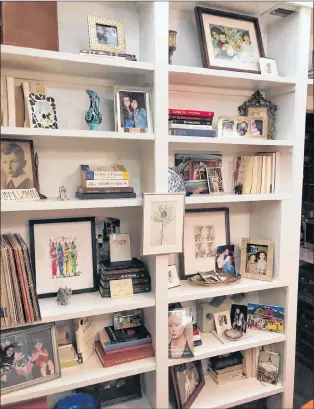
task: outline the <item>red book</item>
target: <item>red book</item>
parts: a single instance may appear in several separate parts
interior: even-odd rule
[[[25,402],[13,404],[14,405],[5,406],[4,409],[48,409],[48,404],[46,396],[45,398],[42,398]]]
[[[172,109],[168,109],[169,115],[192,116],[195,117],[214,117],[214,112],[208,111],[204,111],[188,110]]]
[[[146,348],[138,349],[128,352],[122,352],[118,354],[111,356],[106,355],[99,340],[95,344],[95,349],[98,356],[104,367],[109,367],[129,362],[147,358],[149,357],[153,357],[155,353],[153,348],[150,344]]]
[[[130,347],[115,350],[107,351],[104,350],[106,356],[111,356],[127,352],[137,351],[138,350],[147,348],[148,346],[152,346],[152,343],[147,344],[138,345]]]

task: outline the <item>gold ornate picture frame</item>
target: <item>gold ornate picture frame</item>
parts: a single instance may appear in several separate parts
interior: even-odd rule
[[[124,25],[122,21],[116,20],[108,20],[101,17],[94,16],[88,15],[88,27],[90,48],[91,50],[100,51],[119,53],[125,53],[125,38]]]
[[[273,277],[274,251],[274,242],[269,240],[245,238],[242,238],[241,253],[241,260],[240,273],[242,277],[252,279],[268,281],[271,281]]]

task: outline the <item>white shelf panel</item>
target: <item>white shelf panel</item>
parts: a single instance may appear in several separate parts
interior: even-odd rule
[[[98,292],[93,293],[77,294],[72,296],[68,306],[62,306],[56,302],[56,297],[40,299],[39,302],[42,319],[44,323],[77,318],[82,317],[92,316],[139,308],[145,308],[155,306],[155,298],[153,293],[146,293],[136,294],[132,297],[118,299],[102,298]]]
[[[110,406],[110,409],[135,409],[133,408],[140,409],[151,409],[151,406],[149,401],[145,395],[140,399],[138,400],[133,400],[121,403],[116,405]]]
[[[276,201],[287,200],[291,198],[287,195],[279,194],[241,194],[223,193],[221,194],[197,194],[186,197],[185,201],[186,205],[200,204],[223,203],[251,202],[262,201]]]
[[[245,293],[276,288],[287,287],[287,284],[280,280],[266,281],[262,281],[243,278],[234,283],[226,285],[222,284],[216,284],[209,287],[199,286],[190,284],[187,280],[180,280],[181,286],[168,290],[168,302],[170,303],[187,301],[215,297],[225,295],[230,295],[238,293]]]
[[[108,368],[104,368],[99,360],[98,356],[94,353],[85,364],[77,365],[76,367],[64,369],[60,378],[44,383],[23,389],[18,390],[1,396],[1,405],[12,404],[16,402],[33,399],[43,396],[46,396],[75,389],[81,387],[122,377],[130,376],[136,374],[149,372],[155,370],[155,358],[148,358],[119,365],[113,366]]]
[[[1,45],[1,64],[2,68],[6,68],[33,71],[38,71],[44,73],[49,73],[87,77],[94,77],[104,79],[121,80],[121,75],[143,75],[149,73],[153,73],[155,64],[143,62],[113,59],[104,57],[83,55],[64,52],[60,52],[21,47],[6,45]]]
[[[15,202],[1,202],[1,212],[9,212],[32,211],[66,210],[81,209],[115,208],[126,207],[134,207],[142,205],[142,198],[138,197],[134,198],[108,199],[99,199],[83,200],[76,198],[71,198],[66,201],[60,201],[55,198],[51,198],[40,200],[35,201]]]
[[[286,335],[263,331],[248,330],[241,340],[237,341],[227,341],[223,343],[210,333],[201,333],[202,345],[194,348],[194,358],[170,359],[168,361],[168,365],[171,366],[202,359],[233,352],[271,344],[285,341]]]
[[[287,86],[294,86],[296,82],[295,78],[291,77],[272,77],[265,75],[223,70],[218,70],[196,67],[169,65],[168,69],[169,73],[169,82],[170,90],[173,85],[193,85],[201,87],[209,87],[246,90],[254,90],[258,89],[262,91]]]
[[[201,144],[214,145],[238,145],[259,146],[263,147],[267,146],[286,147],[293,147],[295,142],[288,140],[266,140],[260,139],[238,138],[218,138],[186,136],[175,136],[169,135],[169,143],[174,144],[193,144],[197,145]]]
[[[61,129],[45,129],[14,127],[1,127],[1,137],[11,136],[32,137],[42,137],[46,138],[50,137],[75,138],[102,139],[107,139],[118,140],[122,139],[129,140],[153,141],[155,138],[154,134],[132,133],[128,133],[108,131],[75,130]]]
[[[266,383],[262,383],[255,378],[245,379],[231,382],[224,385],[217,385],[211,377],[206,374],[205,377],[205,385],[203,389],[192,405],[190,409],[200,409],[209,408],[214,409],[223,408],[227,408],[270,396],[283,392],[284,388],[281,383],[274,385]]]

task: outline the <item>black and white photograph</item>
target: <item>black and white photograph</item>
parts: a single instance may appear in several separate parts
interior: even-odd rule
[[[1,377],[1,390],[2,394],[51,380],[60,377],[61,373],[60,370],[55,330],[54,324],[46,324],[20,330],[13,330],[3,331],[1,335],[1,357],[0,361]]]
[[[110,20],[95,16],[88,15],[87,20],[88,24],[88,28],[89,42],[90,50],[107,52],[119,54],[120,53],[125,53],[125,40],[124,25],[122,21],[116,20]]]
[[[210,258],[215,256],[215,230],[214,226],[208,226],[195,226],[194,229],[195,251],[195,258]]]
[[[175,398],[176,409],[189,409],[204,386],[205,384],[202,363],[199,359],[198,361],[184,363],[184,364],[173,366],[170,368],[170,372],[173,390]]]
[[[39,128],[58,129],[56,107],[55,98],[47,96],[43,94],[30,93],[28,94],[29,116],[29,120],[31,128]]]
[[[217,335],[220,336],[224,333],[224,331],[231,328],[230,312],[227,309],[226,311],[222,311],[215,313],[214,314],[214,318],[216,329]]]
[[[229,137],[233,136],[235,128],[235,122],[234,120],[230,120],[226,119],[227,120],[222,120],[222,124],[221,129],[222,129],[221,136],[226,137],[231,136]]]
[[[241,333],[246,333],[247,324],[247,320],[248,310],[247,306],[243,305],[236,304],[232,304],[231,307],[231,313],[230,311],[232,329],[233,329],[243,332]]]
[[[118,44],[118,38],[117,27],[96,23],[96,33],[98,41],[101,44],[106,44],[117,46]]]
[[[177,270],[176,265],[169,265],[168,268],[168,289],[173,288],[180,286],[180,282]]]
[[[246,278],[250,278],[269,281],[272,279],[273,270],[274,250],[274,242],[267,240],[260,240],[242,239],[241,256],[241,275]]]
[[[209,193],[223,193],[224,191],[223,180],[221,167],[207,167],[206,170],[207,178]]]
[[[34,155],[33,140],[28,140],[1,139],[1,190],[30,189],[35,188],[35,166]]]
[[[257,369],[257,379],[263,382],[275,385],[278,383],[279,366],[280,360],[280,356],[279,354],[266,351],[260,351]]]

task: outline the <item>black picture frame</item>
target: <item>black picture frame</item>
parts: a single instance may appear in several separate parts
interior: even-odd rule
[[[204,68],[208,68],[220,70],[224,70],[241,72],[256,73],[260,74],[262,72],[259,70],[249,70],[234,68],[227,68],[216,66],[211,65],[206,43],[206,37],[203,23],[202,18],[202,14],[208,14],[220,17],[253,23],[256,34],[256,36],[260,57],[265,57],[264,49],[262,39],[260,27],[258,18],[251,16],[238,14],[230,12],[223,11],[201,7],[195,7],[194,12],[195,12],[196,22],[200,46],[203,65]]]
[[[40,224],[48,224],[65,223],[86,222],[86,221],[91,223],[91,234],[90,238],[91,240],[92,262],[92,266],[91,266],[93,277],[93,287],[73,290],[71,294],[79,294],[93,292],[97,291],[98,286],[97,273],[96,239],[95,217],[82,217],[78,218],[67,218],[53,219],[31,220],[29,221],[30,249],[31,261],[33,265],[34,273],[34,283],[37,290],[36,264],[35,243],[34,226]],[[49,292],[44,294],[38,294],[38,299],[44,298],[55,297],[57,294],[57,292]],[[63,285],[60,281],[60,287]]]
[[[185,213],[196,213],[219,212],[223,212],[225,213],[225,217],[226,239],[226,245],[230,245],[230,227],[229,208],[227,207],[221,207],[217,208],[207,208],[187,209],[186,208]],[[179,258],[180,272],[179,272],[181,281],[182,280],[186,280],[196,274],[198,274],[196,270],[195,273],[191,274],[185,274],[185,267],[184,246],[184,242],[183,245],[183,253],[179,253]]]

